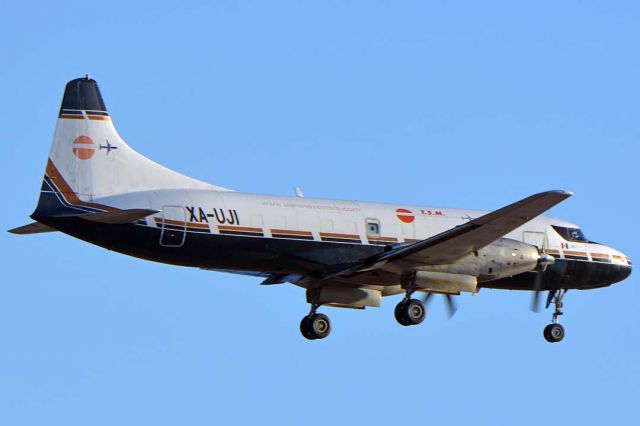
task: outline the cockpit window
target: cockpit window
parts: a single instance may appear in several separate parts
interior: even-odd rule
[[[552,226],[555,231],[567,241],[572,242],[579,242],[588,243],[589,241],[584,235],[582,231],[578,228],[572,228],[556,226]]]

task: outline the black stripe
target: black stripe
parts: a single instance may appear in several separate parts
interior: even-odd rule
[[[291,239],[304,240],[314,240],[313,236],[303,235],[280,234],[273,234],[272,232],[272,237],[275,238]]]
[[[565,259],[572,260],[588,261],[588,258],[584,256],[580,256],[568,255],[565,254]]]
[[[607,258],[593,258],[592,256],[592,261],[596,262],[607,263],[611,263],[611,260]]]
[[[165,229],[182,231],[185,230],[185,226],[175,225],[165,223],[161,223],[162,227]]]
[[[187,230],[191,232],[208,233],[210,233],[209,229],[201,228],[197,228],[187,227]]]
[[[322,241],[331,242],[350,243],[356,244],[360,244],[361,240],[350,239],[342,238],[326,237],[322,237]]]
[[[380,245],[384,245],[393,244],[393,242],[377,241],[373,241],[369,240],[369,244]]]
[[[103,210],[93,208],[89,207],[75,205],[67,202],[62,193],[56,186],[54,182],[45,174],[44,179],[51,188],[56,197],[61,204],[65,207],[70,208],[81,211],[87,213],[103,212]]]
[[[220,230],[220,234],[227,235],[249,236],[258,237],[262,237],[265,235],[261,232],[237,231],[235,230]]]

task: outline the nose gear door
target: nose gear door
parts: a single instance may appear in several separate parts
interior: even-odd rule
[[[183,245],[186,237],[186,212],[183,206],[163,206],[162,211],[162,225],[159,245],[167,247],[179,247]]]

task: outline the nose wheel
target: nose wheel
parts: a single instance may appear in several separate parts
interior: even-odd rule
[[[562,309],[563,305],[562,301],[567,291],[561,289],[559,290],[551,290],[548,296],[546,306],[548,307],[552,302],[554,305],[554,312],[552,318],[552,323],[545,327],[543,333],[545,340],[551,343],[556,343],[562,341],[565,335],[564,327],[560,324],[558,318],[563,314]]]
[[[546,326],[543,332],[544,337],[548,342],[553,343],[560,342],[564,337],[565,332],[564,328],[561,324],[557,323],[553,323]]]

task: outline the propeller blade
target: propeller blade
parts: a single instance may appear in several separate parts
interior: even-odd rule
[[[447,309],[449,318],[450,318],[455,314],[457,310],[457,306],[453,298],[450,294],[445,294],[445,302]]]
[[[443,294],[445,301],[446,308],[448,313],[448,317],[451,318],[455,314],[457,310],[457,306],[453,298],[450,294]],[[432,299],[433,293],[427,292],[423,297],[422,301],[426,306]]]
[[[426,293],[425,293],[422,300],[425,305],[426,305],[430,302],[433,295],[433,293],[428,292]]]
[[[530,307],[531,311],[535,312],[536,313],[540,313],[540,291],[534,291],[532,294],[531,306]]]
[[[532,295],[531,305],[530,309],[534,312],[539,313],[540,311],[540,294],[542,290],[542,281],[543,277],[541,272],[536,272],[536,275],[534,283],[534,291]]]
[[[557,290],[550,290],[548,294],[547,299],[545,305],[545,309],[547,309],[550,305],[554,298],[557,292]]]

